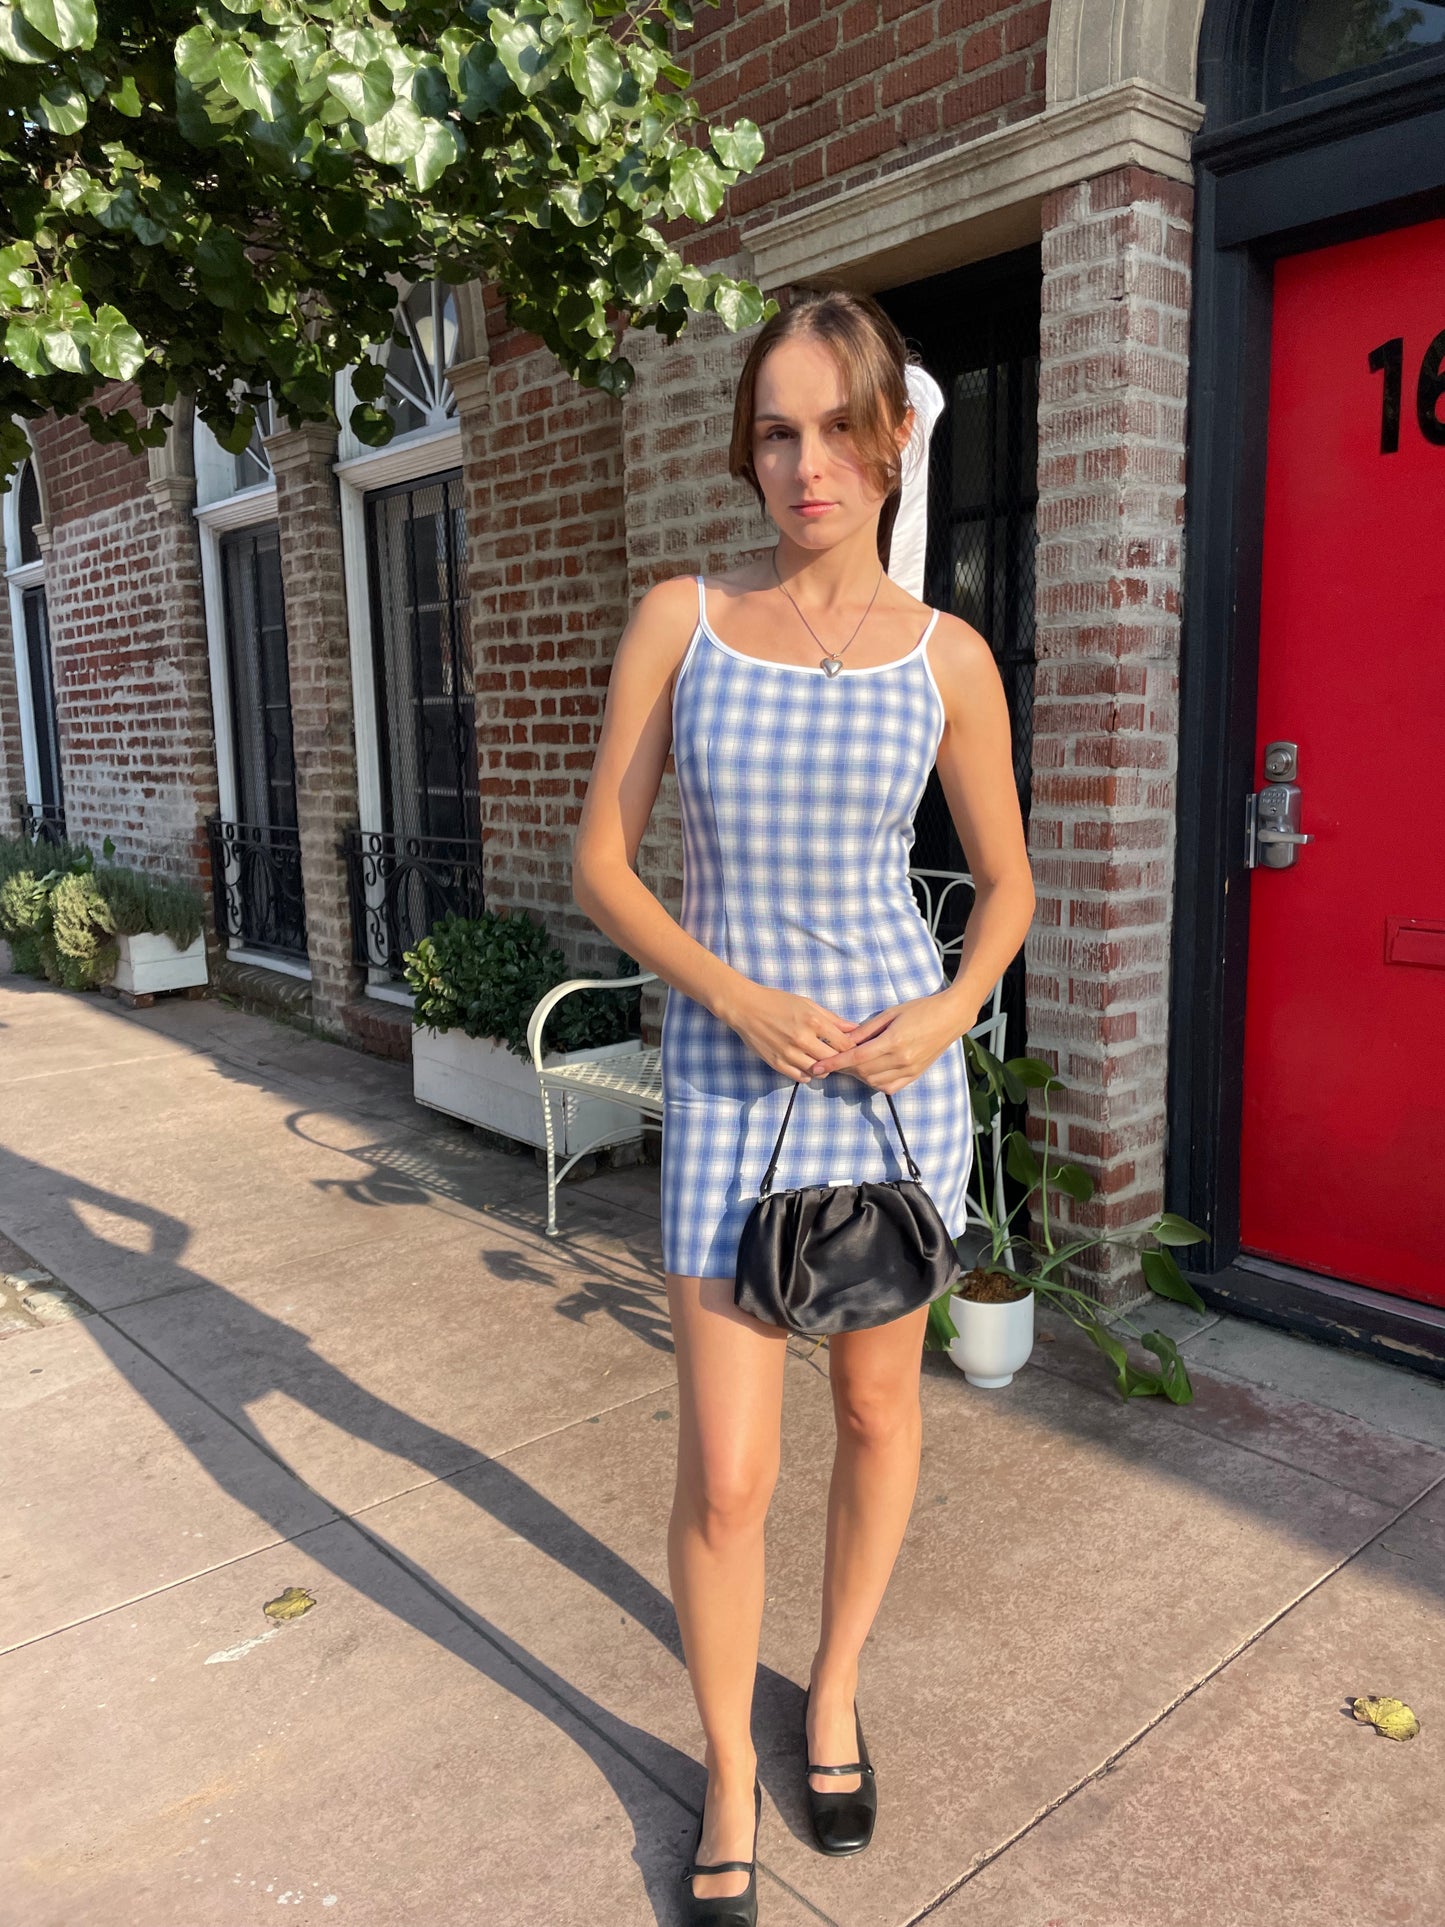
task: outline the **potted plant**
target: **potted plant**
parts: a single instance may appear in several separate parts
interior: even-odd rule
[[[404,957],[406,981],[414,996],[412,1052],[414,1095],[421,1104],[540,1148],[546,1143],[539,1082],[528,1052],[527,1023],[540,998],[569,976],[566,958],[540,925],[524,912],[495,911],[473,918],[447,916]],[[587,991],[566,998],[551,1018],[548,1065],[632,1054],[639,1049],[637,990],[622,993]],[[641,1125],[629,1107],[587,1097],[568,1105],[563,1134],[573,1147],[613,1134],[622,1142],[630,1124]],[[636,965],[624,957],[617,975],[636,974]]]
[[[1049,1152],[1049,1095],[1065,1087],[1045,1061],[1024,1057],[1002,1062],[970,1035],[964,1041],[970,1071],[971,1115],[981,1214],[989,1234],[988,1253],[930,1308],[927,1345],[945,1350],[974,1385],[1005,1386],[1033,1350],[1035,1296],[1041,1296],[1067,1314],[1108,1358],[1122,1396],[1163,1395],[1178,1404],[1192,1401],[1193,1389],[1175,1341],[1156,1329],[1142,1332],[1116,1314],[1106,1325],[1099,1301],[1065,1281],[1065,1269],[1084,1252],[1109,1243],[1137,1250],[1145,1282],[1158,1295],[1202,1312],[1204,1304],[1180,1271],[1171,1249],[1200,1242],[1205,1234],[1179,1215],[1163,1212],[1145,1232],[1156,1242],[1149,1247],[1119,1233],[1060,1239],[1057,1193],[1083,1204],[1095,1189],[1088,1171]],[[1044,1100],[1044,1154],[1037,1155],[1023,1132],[1014,1130],[1004,1137],[1005,1167],[1024,1190],[1012,1209],[1004,1211],[983,1180],[983,1150],[1003,1101],[1024,1102],[1029,1089],[1040,1089]],[[1130,1357],[1120,1328],[1160,1361],[1157,1368],[1136,1364]],[[1013,1221],[1037,1200],[1039,1236],[1013,1229]]]
[[[113,978],[114,988],[137,996],[206,984],[208,978],[203,929],[203,903],[197,892],[187,886],[106,862],[95,870],[96,884],[110,914],[116,939],[117,959]],[[102,847],[107,860],[115,851],[109,836]]]
[[[96,865],[89,849],[78,845],[37,846],[9,839],[0,842],[0,934],[10,946],[13,969],[73,989],[92,989],[110,983],[137,996],[206,982],[201,899],[188,887],[110,864]],[[106,838],[105,855],[113,855],[114,845]]]

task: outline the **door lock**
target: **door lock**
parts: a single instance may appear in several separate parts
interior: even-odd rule
[[[1292,742],[1278,741],[1267,744],[1264,755],[1265,787],[1247,797],[1246,867],[1289,868],[1297,864],[1299,847],[1314,840],[1313,836],[1299,831],[1302,789],[1294,779],[1298,766],[1298,746]]]

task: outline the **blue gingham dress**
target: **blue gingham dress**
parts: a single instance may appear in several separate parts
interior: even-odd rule
[[[884,1007],[939,990],[948,980],[908,879],[914,817],[941,740],[945,711],[926,653],[937,611],[911,653],[888,664],[824,674],[820,668],[767,662],[730,648],[708,626],[703,578],[698,577],[699,621],[673,685],[673,749],[680,796],[684,859],[683,928],[753,981],[809,996],[839,1015],[860,1022]],[[662,1235],[665,1268],[674,1274],[734,1278],[741,1228],[755,1199],[794,1081],[773,1068],[704,1006],[671,987],[663,1021]],[[884,1094],[840,1071],[802,1086],[784,1141],[774,1189],[903,1177],[907,1171]],[[963,1045],[958,1040],[894,1097],[909,1145],[950,1233],[962,1234],[972,1149]]]

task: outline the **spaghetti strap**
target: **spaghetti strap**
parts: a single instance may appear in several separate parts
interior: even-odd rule
[[[705,580],[703,574],[699,573],[696,578],[698,593],[698,618],[700,627],[706,630],[707,624],[705,597]]]

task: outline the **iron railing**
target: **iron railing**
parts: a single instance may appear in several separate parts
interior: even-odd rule
[[[478,916],[483,910],[482,851],[479,841],[350,830],[342,843],[348,877],[355,962],[400,980],[404,974],[403,957],[444,915]]]
[[[68,839],[64,807],[58,804],[33,804],[25,800],[19,806],[19,818],[22,837],[33,842],[54,845],[62,844]]]
[[[307,953],[307,935],[299,837],[297,829],[228,821],[217,815],[208,820],[217,931],[222,940],[254,951],[305,960]]]

